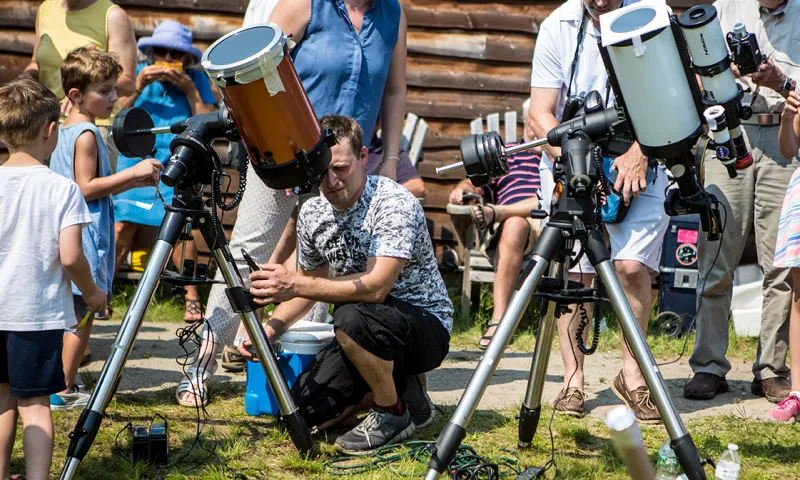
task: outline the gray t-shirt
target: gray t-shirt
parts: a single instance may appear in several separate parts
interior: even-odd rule
[[[394,297],[423,309],[437,316],[449,333],[452,327],[453,307],[437,265],[423,210],[418,200],[406,189],[388,178],[368,175],[365,190],[355,205],[343,210],[336,210],[323,195],[309,200],[302,206],[298,220],[298,263],[303,270],[311,271],[328,264],[333,278],[365,272],[369,257],[394,257],[408,260],[389,293]]]

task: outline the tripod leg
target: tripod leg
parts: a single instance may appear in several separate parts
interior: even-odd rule
[[[301,416],[289,390],[288,384],[280,368],[273,350],[253,306],[249,302],[249,294],[244,287],[244,283],[237,267],[231,256],[225,237],[219,238],[211,221],[200,222],[201,232],[208,245],[218,245],[212,252],[228,287],[228,295],[234,311],[238,312],[262,367],[279,406],[282,420],[294,444],[302,454],[316,454],[310,430]]]
[[[687,477],[693,480],[702,480],[706,478],[700,457],[691,437],[685,428],[679,415],[672,402],[660,372],[636,318],[628,302],[610,259],[609,252],[599,231],[595,230],[587,246],[587,254],[604,284],[610,301],[616,313],[625,338],[636,361],[659,411],[663,422],[671,439],[671,444]]]
[[[168,262],[174,245],[178,238],[185,222],[183,216],[174,212],[168,212],[163,221],[159,231],[159,235],[125,316],[115,339],[96,386],[70,437],[66,463],[60,477],[63,480],[71,479],[80,463],[90,448],[98,432],[106,409],[116,390],[124,365],[131,350],[147,309],[159,283],[161,274]]]
[[[434,480],[445,471],[453,460],[458,448],[466,434],[466,427],[475,411],[482,396],[527,306],[529,301],[547,266],[561,242],[561,231],[553,227],[545,227],[542,234],[534,247],[533,255],[526,265],[520,281],[496,330],[469,382],[450,421],[443,430],[432,453],[426,480]]]
[[[547,313],[541,316],[539,325],[526,394],[520,410],[518,430],[518,448],[529,448],[538,427],[541,411],[541,403],[543,391],[556,323],[556,303],[551,301],[547,305]],[[551,265],[551,275],[558,280],[566,279],[565,265],[554,261]]]

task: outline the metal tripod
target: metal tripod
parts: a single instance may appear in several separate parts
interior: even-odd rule
[[[234,311],[239,313],[271,388],[274,393],[280,408],[282,422],[299,451],[304,454],[312,452],[314,445],[310,432],[291,396],[287,383],[279,367],[271,346],[255,313],[256,308],[229,251],[226,237],[222,233],[215,211],[204,208],[201,185],[191,180],[192,174],[188,174],[176,187],[172,207],[168,207],[146,267],[116,337],[95,389],[75,428],[70,434],[70,442],[66,463],[60,476],[61,480],[71,479],[91,446],[101,424],[105,411],[115,392],[124,366],[153,295],[161,279],[171,253],[188,223],[199,229],[205,241],[210,247],[228,287],[226,291]],[[178,284],[205,283],[205,279],[174,278],[170,276],[169,281]]]
[[[520,413],[518,438],[521,449],[529,446],[538,426],[541,410],[543,390],[559,305],[598,300],[590,295],[571,289],[567,279],[567,272],[574,241],[580,240],[584,251],[605,286],[610,302],[616,313],[624,336],[647,384],[671,440],[671,444],[684,471],[689,479],[702,480],[706,478],[697,450],[672,402],[659,370],[622,288],[611,261],[609,252],[594,216],[594,204],[590,196],[577,190],[593,183],[587,183],[581,187],[581,176],[574,173],[581,164],[575,160],[585,156],[584,151],[576,148],[578,155],[568,152],[565,158],[571,160],[557,166],[557,174],[564,189],[551,217],[534,247],[531,258],[526,264],[512,298],[451,419],[440,435],[430,460],[426,480],[434,480],[448,468],[466,434],[466,429],[491,378],[533,294],[548,300],[547,312],[540,321],[526,394]],[[543,279],[549,265],[554,279]],[[531,214],[538,218],[545,218],[544,212],[535,211]]]

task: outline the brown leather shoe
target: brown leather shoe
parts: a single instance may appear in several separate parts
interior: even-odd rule
[[[575,387],[569,387],[569,388],[561,390],[556,399],[555,408],[556,412],[579,418],[583,418],[586,413],[584,407],[585,393]]]
[[[725,378],[711,373],[703,372],[698,372],[691,380],[685,384],[683,391],[683,396],[688,399],[703,400],[713,399],[717,394],[729,391],[729,386]]]
[[[661,419],[660,415],[650,396],[649,390],[646,385],[639,387],[632,391],[628,389],[624,381],[622,371],[614,378],[612,385],[612,389],[617,396],[634,412],[638,422],[647,424],[660,423]]]
[[[751,392],[756,395],[766,397],[767,400],[773,403],[778,403],[789,395],[791,391],[791,388],[787,379],[782,377],[775,377],[763,380],[754,379],[751,385]]]

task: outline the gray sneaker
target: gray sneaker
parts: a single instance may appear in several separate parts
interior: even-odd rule
[[[74,385],[65,393],[50,394],[50,407],[52,411],[67,410],[86,407],[90,398],[90,394],[80,389],[77,385]]]
[[[430,399],[424,391],[421,381],[420,376],[415,375],[407,376],[406,383],[406,390],[400,400],[405,402],[410,413],[411,419],[414,424],[416,429],[420,429],[426,427],[434,420],[435,412]]]
[[[402,416],[393,415],[378,409],[372,409],[367,417],[357,426],[345,434],[338,437],[335,442],[336,449],[343,453],[351,455],[361,455],[368,454],[380,447],[405,440],[415,432],[415,426],[411,419],[408,407]]]

